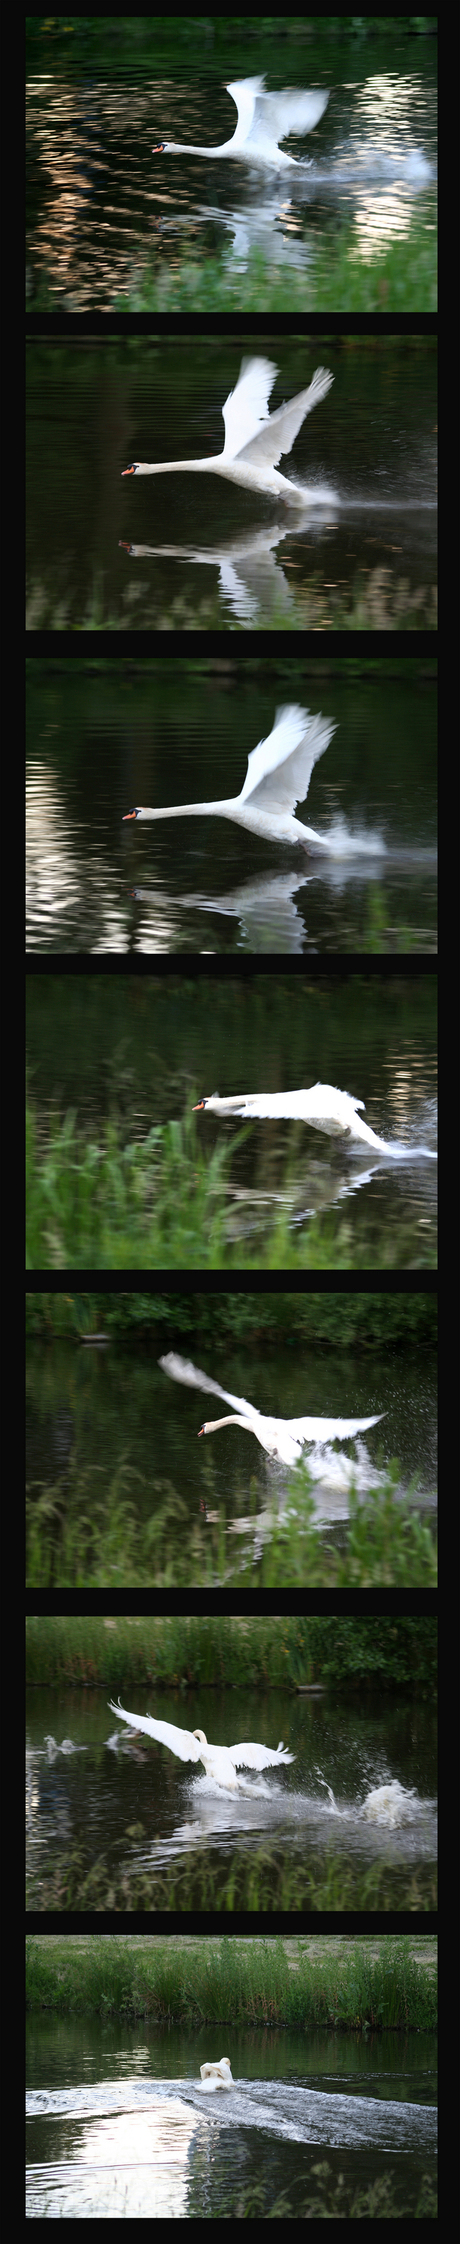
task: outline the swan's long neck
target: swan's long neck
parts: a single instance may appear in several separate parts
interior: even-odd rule
[[[197,803],[175,806],[169,806],[162,809],[140,809],[136,816],[151,820],[156,819],[176,818],[188,815],[212,814],[231,817],[240,798],[236,798],[234,803],[231,799],[226,800],[222,799],[215,802]]]
[[[176,144],[168,143],[167,153],[195,153],[207,158],[219,158],[220,156],[229,152],[233,144],[232,142],[216,147],[210,146],[206,147],[196,146],[192,144]]]
[[[241,1416],[231,1414],[213,1422],[206,1422],[201,1431],[207,1433],[213,1432],[228,1424],[237,1425],[252,1432],[255,1430],[249,1420]]]
[[[163,463],[136,463],[135,472],[142,475],[157,475],[163,473],[182,470],[199,472],[204,471],[214,471],[220,468],[221,456],[199,460],[181,459]]]

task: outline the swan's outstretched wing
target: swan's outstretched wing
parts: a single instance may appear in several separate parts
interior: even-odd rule
[[[321,1443],[326,1443],[334,1438],[345,1439],[367,1430],[379,1422],[385,1413],[381,1413],[364,1419],[334,1419],[305,1417],[291,1420],[286,1422],[288,1432],[295,1438],[305,1442],[311,1440]]]
[[[255,438],[267,421],[269,397],[278,371],[276,366],[263,358],[243,359],[237,383],[225,402],[222,409],[225,430],[224,459],[234,459],[251,439]]]
[[[260,1420],[261,1414],[251,1405],[243,1399],[232,1394],[195,1367],[192,1363],[183,1359],[171,1352],[159,1360],[160,1367],[172,1378],[181,1383],[226,1400],[238,1411],[255,1421]]]
[[[257,127],[261,123],[264,133],[268,130],[277,142],[292,132],[306,132],[312,130],[324,112],[329,99],[329,90],[284,90],[279,94],[261,94],[261,99],[256,99],[254,120],[248,136],[250,141],[253,132],[257,137]]]
[[[305,417],[327,393],[334,378],[327,370],[318,368],[309,387],[275,411],[248,442],[243,439],[238,446],[236,456],[259,466],[274,467],[284,453],[289,453]]]
[[[149,1717],[142,1718],[123,1709],[120,1704],[116,1705],[112,1702],[107,1702],[112,1712],[131,1727],[145,1732],[159,1742],[164,1743],[180,1760],[197,1762],[200,1758],[201,1748],[198,1740],[193,1734],[169,1724]]]
[[[234,101],[238,112],[238,120],[237,131],[239,140],[242,146],[247,139],[253,123],[257,95],[262,93],[265,85],[265,76],[255,76],[242,81],[228,82],[226,87]]]
[[[228,1749],[232,1763],[236,1767],[243,1766],[251,1768],[262,1769],[266,1766],[291,1763],[295,1757],[286,1750],[281,1741],[277,1750],[272,1750],[258,1743],[242,1743]]]
[[[276,814],[292,811],[296,803],[305,801],[314,764],[324,752],[336,727],[318,715],[313,716],[299,706],[293,705],[278,709],[272,733],[249,754],[247,773],[241,795],[241,803],[248,800]]]

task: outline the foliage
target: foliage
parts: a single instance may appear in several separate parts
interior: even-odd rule
[[[176,1292],[89,1292],[71,1290],[50,1293],[30,1292],[26,1295],[26,1332],[49,1339],[61,1334],[76,1338],[102,1331],[134,1338],[158,1347],[173,1334],[175,1343],[215,1345],[217,1338],[241,1343],[256,1356],[273,1346],[293,1349],[306,1342],[310,1351],[332,1348],[366,1353],[411,1346],[436,1347],[437,1296],[425,1290],[409,1294],[363,1291],[359,1293],[279,1292]]]

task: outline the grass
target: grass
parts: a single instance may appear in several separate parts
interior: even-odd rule
[[[415,1488],[403,1500],[396,1492],[391,1475],[363,1501],[351,1488],[348,1498],[349,1517],[337,1540],[317,1526],[314,1494],[306,1466],[301,1467],[287,1492],[285,1517],[280,1521],[276,1506],[257,1557],[253,1551],[259,1506],[256,1488],[249,1492],[246,1514],[253,1508],[254,1533],[233,1535],[222,1503],[216,1521],[207,1521],[204,1513],[190,1519],[185,1504],[171,1483],[152,1478],[151,1488],[123,1455],[116,1473],[107,1483],[103,1467],[71,1464],[65,1476],[53,1484],[31,1484],[26,1497],[27,1588],[182,1588],[319,1586],[339,1590],[374,1587],[436,1588],[437,1570],[434,1523],[418,1515]]]
[[[207,1152],[200,1145],[191,1116],[153,1127],[143,1142],[124,1143],[120,1125],[111,1121],[102,1126],[98,1140],[83,1135],[71,1111],[60,1121],[53,1118],[41,1143],[35,1113],[29,1104],[26,1125],[27,1197],[26,1268],[30,1269],[224,1269],[329,1270],[436,1266],[436,1246],[423,1243],[417,1222],[399,1220],[393,1228],[383,1221],[377,1236],[354,1226],[350,1212],[333,1208],[294,1225],[279,1189],[275,1209],[247,1198],[245,1204],[231,1192],[230,1167],[243,1133]]]
[[[410,1935],[386,1936],[376,1943],[347,1937],[346,1944],[329,1935],[316,1958],[317,1940],[296,1950],[295,1966],[281,1936],[239,1941],[238,1936],[174,1943],[168,1938],[147,1942],[94,1935],[84,1942],[28,1938],[26,1944],[26,1999],[28,2011],[54,2010],[57,2014],[147,2017],[160,2024],[176,2018],[184,2027],[218,2026],[303,2029],[433,2031],[437,2024],[436,1938],[430,1936],[431,1968],[412,1954]]]
[[[390,1615],[301,1616],[239,1615],[200,1613],[188,1618],[182,1614],[118,1616],[82,1613],[29,1615],[26,1620],[26,1682],[30,1687],[99,1689],[103,1694],[101,1739],[105,1737],[106,1699],[140,1690],[148,1694],[162,1687],[176,1690],[178,1678],[190,1688],[238,1688],[244,1679],[261,1692],[321,1683],[337,1695],[368,1688],[416,1694],[417,1702],[435,1697],[437,1676],[437,1627],[434,1615],[396,1615],[393,1609]]]
[[[133,1849],[148,1850],[149,1835],[142,1821],[120,1835],[121,1867],[108,1865],[102,1851],[95,1860],[93,1848],[77,1844],[29,1874],[26,1909],[48,1913],[119,1913],[206,1914],[208,1922],[212,1914],[247,1914],[338,1913],[432,1913],[437,1908],[437,1878],[433,1864],[419,1865],[413,1870],[390,1859],[367,1868],[338,1854],[315,1855],[315,1867],[306,1869],[290,1835],[288,1841],[233,1849],[230,1862],[210,1839],[182,1852],[181,1856],[142,1870],[132,1859]]]
[[[406,233],[369,258],[358,249],[355,225],[340,228],[334,241],[329,233],[326,245],[318,244],[306,264],[284,269],[281,262],[274,265],[261,249],[254,246],[238,265],[226,241],[218,253],[195,255],[189,246],[182,256],[164,249],[153,269],[141,265],[130,286],[122,294],[108,295],[103,309],[120,313],[259,313],[280,312],[289,315],[329,312],[333,313],[437,313],[437,230],[414,214]],[[36,312],[56,310],[56,295],[44,273],[38,281],[26,310]],[[66,310],[79,309],[67,295]]]

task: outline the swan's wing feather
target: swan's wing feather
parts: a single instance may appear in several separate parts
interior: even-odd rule
[[[241,795],[242,803],[250,798],[251,802],[270,809],[275,813],[290,812],[298,802],[305,801],[314,764],[324,752],[336,727],[318,715],[313,716],[299,706],[291,705],[277,711],[274,729],[269,737],[260,743],[249,755],[247,772]]]
[[[255,126],[257,122],[258,112],[261,121],[266,131],[267,125],[277,141],[296,131],[300,133],[312,130],[324,112],[329,99],[329,91],[312,90],[298,91],[294,90],[284,90],[279,94],[263,94],[260,100],[256,101]]]
[[[169,1724],[149,1717],[142,1718],[125,1710],[119,1705],[108,1702],[111,1709],[118,1717],[132,1727],[145,1732],[159,1742],[163,1743],[178,1757],[184,1761],[198,1761],[200,1757],[200,1744],[193,1734]]]
[[[306,1442],[312,1440],[321,1444],[337,1438],[342,1439],[349,1438],[377,1424],[385,1413],[381,1413],[371,1417],[357,1419],[323,1418],[304,1417],[287,1421],[287,1429],[293,1437]]]
[[[266,79],[262,76],[255,76],[242,81],[228,82],[226,87],[234,101],[238,112],[238,121],[237,130],[242,146],[250,133],[255,111],[257,97],[263,90]]]
[[[181,1383],[215,1395],[227,1401],[237,1410],[251,1419],[258,1420],[260,1415],[256,1409],[243,1399],[232,1394],[195,1367],[192,1363],[171,1353],[159,1360],[159,1365],[170,1377]]]
[[[245,1766],[251,1768],[262,1769],[266,1766],[292,1762],[295,1757],[291,1754],[281,1744],[275,1752],[262,1744],[245,1742],[228,1749],[234,1767]]]
[[[249,441],[256,438],[261,423],[265,423],[268,412],[268,402],[278,369],[271,362],[261,359],[243,359],[238,380],[222,408],[225,430],[224,456],[228,459],[236,457]]]
[[[305,417],[327,393],[334,378],[327,370],[318,368],[309,387],[275,411],[251,437],[238,442],[236,455],[259,465],[275,466],[282,455],[290,451]]]

